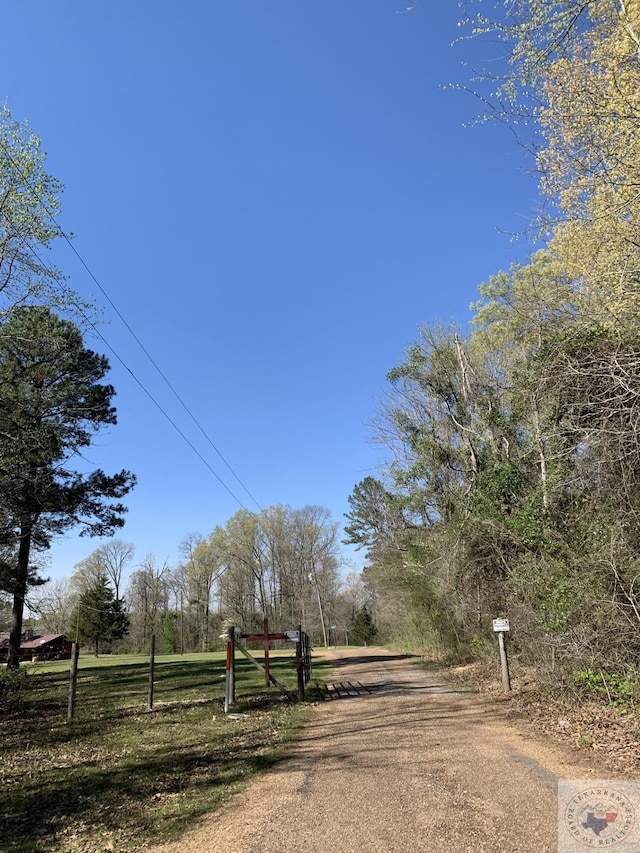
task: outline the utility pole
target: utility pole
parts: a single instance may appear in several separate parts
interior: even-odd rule
[[[315,566],[315,563],[312,559],[311,563],[312,571],[308,576],[311,583],[315,585],[318,603],[320,619],[321,623],[324,643],[324,648],[329,648],[328,643],[326,627],[322,603]]]

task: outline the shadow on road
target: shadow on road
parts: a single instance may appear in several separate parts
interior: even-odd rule
[[[336,650],[331,656],[331,663],[334,670],[332,682],[316,682],[316,688],[320,698],[326,701],[357,698],[411,695],[436,695],[456,698],[476,694],[474,689],[461,686],[453,686],[424,666],[424,658],[411,654],[395,654],[382,649],[360,653],[354,651],[343,654]]]
[[[436,682],[429,684],[413,684],[405,682],[400,683],[391,681],[366,684],[360,682],[342,681],[329,684],[318,685],[318,690],[321,698],[326,701],[355,698],[377,695],[405,695],[418,691],[423,691],[430,694],[457,696],[463,695],[475,695],[474,689],[454,688],[447,684]]]
[[[373,655],[352,656],[338,657],[332,658],[332,665],[337,668],[342,666],[374,663],[398,661],[403,660],[407,661],[412,660],[420,660],[419,656],[404,654],[371,654]]]

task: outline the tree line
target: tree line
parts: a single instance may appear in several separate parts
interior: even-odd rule
[[[574,691],[593,674],[635,679],[640,641],[640,203],[640,4],[623,0],[515,0],[496,21],[485,4],[466,3],[466,23],[476,36],[494,35],[509,60],[502,81],[479,72],[478,93],[530,148],[540,180],[541,212],[531,229],[536,249],[526,263],[517,263],[480,285],[470,330],[426,324],[402,361],[388,373],[389,399],[374,419],[373,438],[383,446],[387,461],[382,474],[359,482],[351,496],[345,539],[367,551],[365,577],[377,600],[377,618],[408,645],[444,655],[484,654],[492,648],[491,619],[503,615],[511,619],[513,651],[548,683]]]
[[[369,642],[376,634],[367,605],[367,594],[357,574],[342,580],[337,522],[333,522],[327,509],[315,506],[296,509],[277,505],[255,514],[243,509],[209,535],[191,534],[180,543],[181,561],[174,568],[148,555],[136,564],[134,544],[116,538],[105,543],[78,564],[70,578],[33,590],[27,601],[42,630],[69,635],[97,653],[111,651],[148,652],[152,634],[156,639],[156,649],[161,653],[204,652],[222,648],[228,627],[234,625],[247,632],[262,633],[265,618],[272,633],[303,626],[316,645]]]

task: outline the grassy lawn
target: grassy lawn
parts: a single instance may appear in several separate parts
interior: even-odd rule
[[[30,665],[27,686],[18,702],[5,702],[0,709],[0,848],[6,853],[85,853],[144,850],[148,845],[178,837],[194,818],[208,812],[246,784],[252,776],[274,763],[308,716],[310,704],[291,702],[273,687],[265,688],[264,675],[238,654],[236,665],[237,702],[228,718],[223,712],[225,662],[222,654],[156,657],[154,710],[147,711],[148,658],[143,656],[81,657],[74,720],[67,724],[69,661]],[[289,651],[270,658],[272,674],[294,692],[297,673]],[[313,658],[313,680],[324,680],[330,670],[330,663]],[[253,652],[261,660],[262,652]]]

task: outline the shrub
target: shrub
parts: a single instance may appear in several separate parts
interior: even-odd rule
[[[27,670],[22,667],[17,669],[4,669],[0,670],[0,706],[5,707],[20,702],[23,698],[29,686],[29,674]]]

